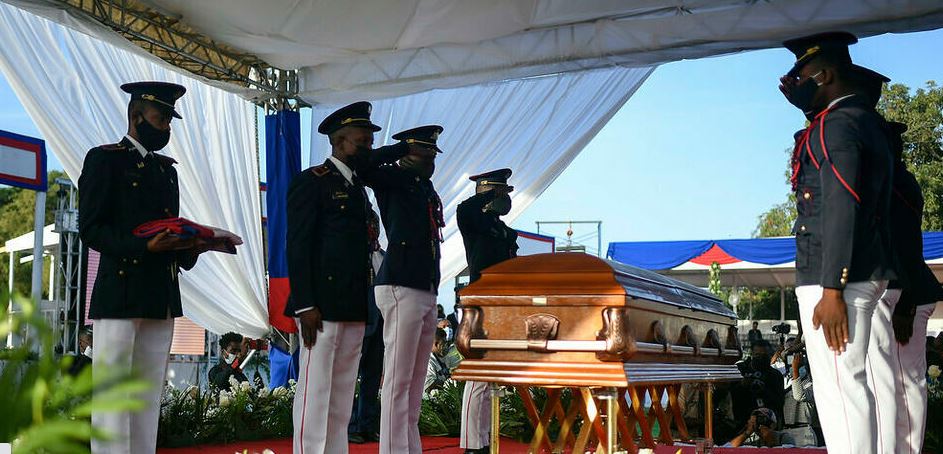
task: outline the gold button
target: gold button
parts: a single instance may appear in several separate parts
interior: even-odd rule
[[[136,182],[132,182],[132,186],[135,187],[139,186],[138,185],[138,183]]]
[[[844,278],[840,279],[841,286],[842,285],[846,285],[847,281],[847,279]]]
[[[118,270],[120,271],[118,272],[119,276],[122,276],[126,273],[122,270]]]
[[[800,231],[804,232],[806,231],[806,227],[803,225],[804,226],[800,226]]]
[[[132,263],[136,265],[137,264],[140,262],[136,259],[134,259],[133,258]]]
[[[127,259],[125,258],[122,259],[123,262],[127,262]]]
[[[415,181],[419,182],[420,181],[420,177],[416,176],[418,177],[415,177]]]
[[[334,279],[333,278],[332,276],[328,276],[327,279],[328,280],[330,281]]]
[[[341,205],[340,208],[342,210],[346,209],[345,208],[345,205]]]
[[[803,195],[803,198],[807,200],[811,198],[811,194],[809,192],[805,192]]]
[[[401,243],[402,246],[405,246],[406,244],[405,240],[404,242],[403,240]]]

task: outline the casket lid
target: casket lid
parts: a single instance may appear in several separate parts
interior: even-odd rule
[[[556,296],[623,295],[736,319],[736,314],[712,293],[681,281],[650,271],[581,253],[550,253],[518,257],[495,265],[484,270],[480,279],[459,292],[461,297],[492,296]]]

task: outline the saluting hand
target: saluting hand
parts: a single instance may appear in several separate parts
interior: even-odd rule
[[[915,315],[912,310],[912,306],[905,307],[899,303],[898,303],[892,316],[892,324],[897,342],[903,345],[907,345],[909,342],[913,334],[913,324]]]
[[[831,350],[840,353],[845,351],[845,347],[848,341],[848,330],[847,307],[842,295],[842,290],[836,289],[824,288],[822,297],[815,307],[812,320],[814,329],[822,328],[824,334],[828,345]]]
[[[304,346],[309,349],[315,345],[316,341],[317,333],[323,331],[323,326],[322,317],[319,309],[316,307],[312,309],[304,312],[299,315],[301,326],[301,333]]]

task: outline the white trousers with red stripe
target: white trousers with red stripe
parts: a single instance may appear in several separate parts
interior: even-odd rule
[[[92,412],[92,425],[114,436],[114,441],[92,440],[91,452],[95,454],[147,454],[156,452],[161,393],[163,389],[174,326],[173,318],[162,319],[102,319],[94,321],[94,357],[92,365],[93,380],[107,379],[115,374],[133,374],[149,383],[151,388],[135,396],[145,403],[145,408],[136,412]]]
[[[926,337],[928,320],[935,308],[935,304],[918,306],[914,317],[913,334],[909,342],[904,345],[896,344],[898,352],[898,361],[897,368],[899,389],[896,394],[898,405],[897,432],[902,435],[904,441],[898,446],[900,454],[921,454],[925,432],[927,411],[926,354]]]
[[[899,376],[894,365],[898,364],[898,356],[891,318],[901,294],[901,289],[886,289],[874,309],[868,349],[868,382],[875,399],[876,420],[878,428],[878,454],[899,454],[904,435],[897,433],[898,410],[896,393],[899,386]]]
[[[851,282],[842,292],[847,308],[849,341],[844,352],[839,355],[829,349],[822,330],[813,328],[813,312],[823,293],[822,286],[801,286],[796,288],[802,326],[815,388],[817,409],[829,454],[880,454],[883,448],[878,442],[879,435],[877,419],[878,405],[882,414],[890,414],[894,401],[892,395],[889,406],[883,399],[877,401],[869,385],[868,375],[870,371],[892,371],[891,366],[869,351],[872,328],[882,329],[872,322],[876,307],[886,287],[887,281]]]
[[[467,381],[464,386],[463,396],[460,441],[460,447],[466,449],[479,449],[490,445],[491,418],[491,401],[490,384],[485,382]]]
[[[379,453],[384,454],[420,454],[422,450],[418,425],[424,384],[436,328],[436,296],[433,292],[398,286],[380,285],[375,287],[376,304],[383,317],[384,323],[383,335],[385,348],[384,359],[384,376],[381,391],[380,442]]]
[[[347,427],[351,414],[361,350],[365,329],[365,322],[339,322],[323,321],[323,331],[317,333],[315,345],[309,349],[302,345],[299,355],[299,376],[293,406],[293,454],[348,454]]]

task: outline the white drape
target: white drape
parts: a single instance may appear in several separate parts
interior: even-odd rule
[[[255,156],[254,106],[234,94],[208,86],[182,74],[153,58],[142,57],[0,2],[0,68],[46,141],[48,150],[55,154],[72,180],[77,181],[85,154],[93,146],[120,141],[127,128],[126,112],[128,96],[118,88],[122,83],[145,80],[168,81],[184,85],[189,91],[176,105],[184,119],[174,122],[170,145],[162,153],[177,159],[181,196],[181,216],[234,231],[246,241],[236,256],[214,253],[204,254],[195,268],[182,274],[181,287],[185,315],[211,331],[219,333],[233,331],[256,337],[269,333],[260,218],[257,160]]]
[[[452,278],[465,267],[464,250],[455,219],[455,211],[458,204],[473,193],[474,185],[467,179],[470,175],[505,167],[513,169],[512,183],[516,188],[512,195],[513,209],[505,219],[511,222],[540,195],[621,107],[652,72],[653,68],[615,68],[511,81],[461,88],[433,91],[373,102],[372,120],[384,129],[376,135],[376,144],[390,143],[390,136],[398,131],[425,124],[440,124],[445,128],[438,141],[444,153],[438,156],[433,181],[443,201],[446,220],[441,266],[443,281]],[[317,124],[340,105],[317,105],[312,112],[311,164],[319,165],[331,151],[326,137],[317,133]]]

